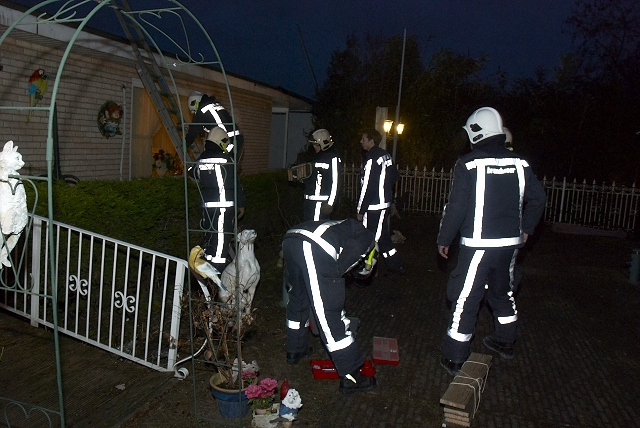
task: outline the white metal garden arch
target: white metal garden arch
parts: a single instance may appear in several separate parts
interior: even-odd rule
[[[179,98],[179,89],[174,75],[185,67],[210,67],[216,69],[223,76],[229,102],[229,110],[234,117],[233,101],[225,70],[216,48],[208,32],[194,15],[177,0],[160,0],[152,2],[136,0],[45,0],[21,14],[6,30],[0,38],[0,47],[12,33],[34,25],[42,27],[52,24],[61,24],[73,28],[73,33],[63,50],[54,81],[50,84],[49,97],[37,106],[19,105],[15,102],[0,106],[0,110],[31,111],[35,110],[44,111],[47,116],[46,158],[47,176],[11,176],[27,182],[45,181],[47,188],[48,222],[49,234],[53,236],[53,182],[55,178],[55,158],[54,148],[57,136],[56,104],[60,94],[61,78],[73,47],[89,22],[101,15],[112,13],[119,23],[128,39],[137,62],[137,71],[157,110],[163,124],[182,159],[185,171],[195,160],[187,149],[184,139],[190,116],[185,116]],[[11,405],[20,407],[26,415],[34,411],[43,413],[51,426],[66,426],[64,399],[64,391],[62,387],[61,358],[58,336],[58,322],[54,311],[54,334],[58,397],[57,410],[9,400]],[[17,274],[21,266],[11,266],[14,273],[10,281],[0,281],[0,289],[27,294],[32,292],[31,286]],[[58,256],[52,239],[47,249],[52,283],[51,294],[47,296],[53,308],[57,303],[56,269]],[[191,244],[189,240],[189,206],[186,177],[185,173],[185,201],[187,240],[185,247],[185,259]],[[198,355],[194,349],[192,340],[192,355]],[[234,226],[234,235],[238,232]]]

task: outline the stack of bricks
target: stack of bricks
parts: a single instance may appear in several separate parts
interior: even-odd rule
[[[472,421],[479,406],[481,395],[486,385],[486,381],[492,358],[491,356],[477,353],[472,353],[453,380],[439,402],[444,405],[444,422],[442,426],[454,428],[459,427],[470,427]]]

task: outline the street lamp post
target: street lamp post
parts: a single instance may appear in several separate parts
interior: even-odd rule
[[[396,153],[397,137],[403,133],[405,127],[404,123],[398,122],[394,127],[393,126],[394,122],[391,120],[385,120],[383,127],[384,131],[388,134],[392,128],[394,128],[394,137],[393,152],[392,158],[393,162],[397,167],[396,160]],[[397,196],[397,192],[398,184],[396,183],[394,187],[394,200]]]
[[[398,99],[396,109],[396,115],[395,120],[399,125],[400,105],[401,100],[402,84],[403,74],[405,54],[406,38],[406,27],[404,30],[403,40],[402,55],[400,74],[398,94]],[[398,131],[398,127],[396,127],[396,132],[394,132],[393,150],[392,154],[392,158],[395,163],[396,159],[396,151]]]

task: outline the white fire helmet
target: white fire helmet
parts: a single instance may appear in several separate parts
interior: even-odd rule
[[[227,133],[219,126],[215,126],[209,133],[206,139],[207,141],[211,141],[218,145],[225,153],[231,153],[233,150],[233,143],[232,139],[228,137]]]
[[[192,114],[195,114],[199,107],[199,104],[203,95],[204,94],[198,91],[192,91],[188,98],[188,103],[189,109]]]
[[[472,144],[476,144],[481,141],[489,137],[496,135],[505,134],[503,127],[503,122],[499,112],[490,107],[482,107],[477,110],[468,118],[465,126],[463,127],[467,133]]]
[[[323,152],[324,151],[331,147],[334,143],[330,134],[326,129],[318,129],[310,136],[308,141],[313,144],[318,144]]]

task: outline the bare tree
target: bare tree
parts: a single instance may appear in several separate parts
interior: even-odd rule
[[[637,91],[640,72],[640,3],[636,0],[577,0],[575,11],[565,22],[573,28],[574,42],[578,42],[578,54],[583,60],[583,65],[587,74],[600,78],[605,77],[609,79],[621,79],[623,84],[633,90]]]

